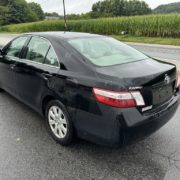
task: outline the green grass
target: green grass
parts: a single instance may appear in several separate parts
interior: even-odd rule
[[[19,34],[21,33],[13,32],[0,32],[0,34],[11,34],[9,35],[14,34]]]
[[[125,36],[119,35],[112,35],[110,36],[120,41],[124,42],[128,42],[141,43],[154,44],[169,45],[180,46],[180,39],[176,38],[165,38],[149,37],[139,37],[135,36],[123,35]],[[5,33],[8,34],[15,34],[19,35],[16,33]],[[4,34],[4,32],[0,32],[0,34]]]
[[[129,35],[133,36],[156,37],[167,37],[180,38],[180,14],[172,14],[168,15],[158,15],[136,16],[127,17],[105,18],[100,19],[78,20],[74,20],[68,21],[68,27],[69,31],[82,32],[87,32],[99,34],[110,35],[120,35],[122,31],[127,31]],[[20,33],[36,31],[64,31],[64,21],[43,21],[41,22],[29,23],[13,25],[5,26],[0,27],[0,32],[13,32]]]
[[[80,20],[74,20],[68,21],[68,30],[76,32],[86,32],[106,35],[110,35],[119,40],[129,42],[139,42],[155,44],[175,45],[180,46],[180,14],[171,14],[169,15],[158,15],[136,16],[127,17],[105,18],[98,19]],[[39,31],[64,31],[64,21],[42,21],[40,22],[28,23],[3,26],[0,27],[0,33],[21,33]],[[127,31],[128,35],[123,36],[119,34],[123,31]]]
[[[126,42],[130,42],[143,43],[156,44],[169,45],[180,46],[180,39],[178,38],[165,38],[149,37],[143,37],[131,36],[127,35],[123,36],[119,35],[113,35],[111,36],[118,40]]]

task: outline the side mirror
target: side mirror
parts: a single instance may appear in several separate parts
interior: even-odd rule
[[[0,50],[0,56],[3,56],[4,54],[3,50],[1,48]]]

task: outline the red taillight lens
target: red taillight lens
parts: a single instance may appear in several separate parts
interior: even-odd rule
[[[139,91],[125,92],[117,92],[111,91],[95,88],[94,87],[93,91],[97,101],[104,104],[115,107],[122,108],[127,108],[139,106],[143,106],[145,105],[144,100],[140,92]]]
[[[178,71],[176,75],[176,83],[175,87],[178,88],[180,85],[180,72]]]

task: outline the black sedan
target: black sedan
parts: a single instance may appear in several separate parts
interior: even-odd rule
[[[175,66],[171,64],[159,61],[149,57],[126,45],[112,38],[103,36],[82,33],[58,32],[46,32],[42,33],[31,33],[25,34],[14,39],[1,50],[0,55],[0,85],[1,91],[4,90],[32,108],[45,118],[48,130],[54,139],[59,143],[63,145],[69,145],[75,136],[98,144],[112,146],[122,146],[136,141],[146,137],[157,130],[169,121],[176,111],[179,103],[180,77]]]

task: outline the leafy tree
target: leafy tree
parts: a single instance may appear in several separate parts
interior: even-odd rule
[[[9,9],[8,8],[4,6],[0,6],[0,25],[2,25],[6,24],[8,11]]]
[[[30,22],[41,20],[44,18],[42,10],[40,6],[41,5],[39,5],[35,3],[36,5],[33,4],[33,6],[30,2],[30,6],[25,0],[0,0],[0,25],[13,24],[19,23]],[[35,7],[36,6],[36,9]]]
[[[6,0],[0,0],[0,25],[8,24],[7,23],[8,16],[7,18],[8,15],[8,12],[9,10],[7,6],[8,1]]]
[[[132,0],[128,1],[126,1],[124,7],[124,15],[130,16],[137,15],[142,15],[149,14],[151,13],[151,9],[148,6],[144,1]]]
[[[129,3],[128,2],[124,0],[113,0],[115,1],[112,0],[113,12],[112,13],[116,16],[121,16],[125,15],[125,5]]]
[[[36,15],[38,21],[39,20],[44,20],[45,16],[45,15],[40,5],[36,3],[32,2],[30,3],[28,3],[28,5],[31,11]]]
[[[9,0],[8,5],[7,3],[8,10],[9,8],[8,19],[8,24],[16,23],[20,23],[27,22],[37,21],[37,19],[36,15],[32,12],[27,3],[25,0]]]
[[[151,13],[151,9],[149,7],[144,1],[134,0],[103,0],[105,1],[100,1],[94,4],[93,3],[92,10],[92,16],[99,17],[103,17],[107,15],[116,16],[123,16],[138,15],[149,14]]]
[[[0,2],[0,6],[4,6],[7,5],[8,1],[9,0],[1,0]]]
[[[113,5],[115,4],[111,3],[114,1],[107,0],[105,1],[100,1],[94,4],[93,4],[92,8],[91,17],[94,18],[109,16],[113,16],[113,10],[114,6]]]

